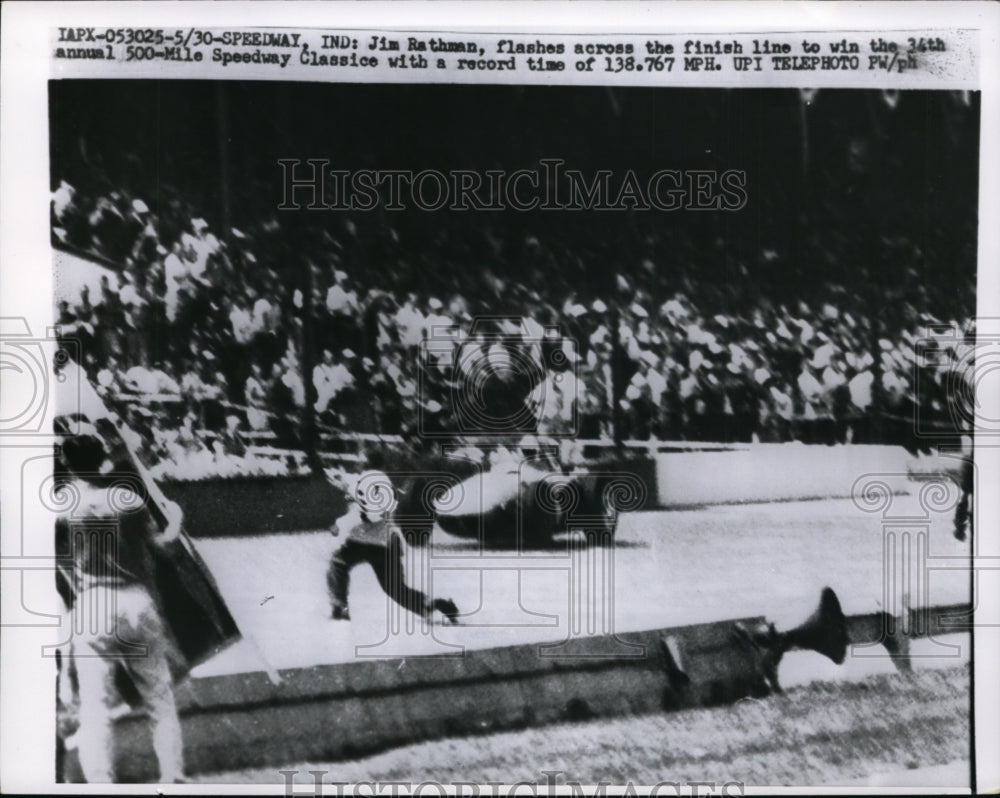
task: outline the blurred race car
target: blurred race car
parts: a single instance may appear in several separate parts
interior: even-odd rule
[[[435,523],[448,534],[478,541],[489,547],[527,549],[553,546],[559,536],[574,532],[584,533],[592,542],[610,542],[615,534],[618,513],[640,509],[646,498],[645,484],[636,473],[598,469],[568,473],[542,466],[536,461],[517,462],[510,460],[496,463],[489,469],[468,474],[468,469],[450,467],[446,462],[438,464],[439,468],[412,475],[401,488],[399,504],[394,515],[404,532],[428,534]]]

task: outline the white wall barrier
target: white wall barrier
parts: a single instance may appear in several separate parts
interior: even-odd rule
[[[655,461],[658,504],[662,507],[676,507],[689,505],[851,497],[852,485],[863,475],[879,473],[894,493],[909,493],[907,469],[911,457],[902,447],[882,445],[845,445],[827,446],[796,443],[775,444],[738,444],[725,448],[695,449],[693,444],[683,452],[663,445],[650,452]]]

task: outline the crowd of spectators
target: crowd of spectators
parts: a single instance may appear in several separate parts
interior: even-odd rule
[[[122,407],[147,457],[166,474],[233,474],[288,470],[288,462],[268,464],[247,454],[247,445],[262,442],[284,449],[301,448],[302,415],[308,401],[320,432],[401,435],[410,440],[449,436],[458,441],[478,423],[510,424],[512,432],[588,438],[836,443],[885,440],[893,428],[911,428],[915,411],[936,419],[948,414],[949,369],[916,369],[922,343],[933,329],[959,369],[965,356],[966,319],[938,319],[926,308],[905,301],[891,324],[872,311],[871,302],[835,285],[818,285],[812,294],[787,303],[761,295],[738,301],[739,285],[725,289],[685,272],[666,280],[655,262],[655,241],[603,291],[572,278],[573,243],[528,237],[514,248],[523,265],[515,279],[502,269],[511,248],[494,247],[491,257],[456,246],[365,269],[365,237],[349,217],[339,230],[323,230],[305,255],[290,254],[287,230],[276,216],[244,229],[217,230],[181,199],[161,199],[155,215],[143,199],[121,190],[87,196],[62,180],[52,195],[53,244],[103,262],[98,291],[86,287],[58,305],[60,334],[78,339],[84,367],[100,392]],[[374,233],[382,243],[381,259],[403,251],[398,232],[384,221]],[[437,260],[447,278],[435,284],[417,276]],[[487,226],[480,241],[496,239]]]

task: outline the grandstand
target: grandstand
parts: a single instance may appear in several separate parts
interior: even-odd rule
[[[900,443],[915,451],[927,444],[913,436],[914,419],[954,434],[945,382],[964,367],[974,299],[976,192],[958,188],[975,184],[979,98],[965,93],[908,93],[891,101],[877,92],[689,91],[609,90],[608,102],[577,109],[577,90],[498,87],[377,87],[164,83],[156,93],[122,84],[125,100],[77,81],[53,83],[52,216],[62,334],[80,339],[89,375],[106,395],[123,403],[163,473],[236,473],[223,461],[255,452],[276,459],[274,451],[303,450],[316,467],[315,442],[367,434],[420,442],[436,423],[446,432],[463,375],[423,362],[420,347],[439,329],[449,330],[459,357],[478,342],[467,339],[473,319],[496,315],[520,317],[534,330],[550,325],[572,344],[572,391],[545,383],[513,404],[533,401],[541,435],[565,436],[568,420],[583,439],[729,442]],[[277,211],[283,189],[278,158],[327,156],[346,168],[399,164],[433,168],[523,168],[555,153],[579,171],[742,168],[746,173],[749,206],[734,213],[477,213]],[[519,114],[540,121],[517,142],[506,142],[489,124]],[[940,338],[954,368],[918,369],[922,352],[933,338]],[[767,118],[768,140],[727,140],[721,131]],[[308,107],[312,123],[295,132],[259,120]],[[372,150],[372,135],[405,118],[413,135]],[[477,109],[440,130],[444,107]],[[927,151],[967,153],[943,169]],[[593,130],[593,136],[559,137],[559,128]],[[664,123],[683,107],[684,126]]]

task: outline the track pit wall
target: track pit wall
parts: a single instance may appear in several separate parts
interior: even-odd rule
[[[714,445],[694,443],[652,443],[618,461],[602,459],[596,469],[635,474],[648,488],[644,509],[689,507],[700,505],[849,497],[856,480],[866,474],[880,474],[894,493],[908,493],[907,471],[912,459],[902,447],[867,445],[818,446],[793,443],[779,444]],[[321,477],[261,477],[162,482],[163,492],[184,509],[186,530],[193,538],[262,534],[329,527],[346,508],[344,494]]]
[[[699,505],[851,497],[854,483],[863,475],[880,474],[893,493],[908,493],[907,467],[912,457],[902,447],[875,445],[848,445],[822,446],[788,443],[784,444],[752,444],[713,448],[680,448],[674,445],[664,445],[651,452],[655,465],[657,504],[663,508]]]
[[[763,698],[767,695],[756,656],[732,632],[737,621],[752,628],[765,620],[761,616],[712,623],[568,641],[561,646],[558,657],[544,656],[537,644],[467,651],[456,657],[426,657],[345,663],[281,671],[281,684],[274,684],[260,672],[192,679],[179,690],[188,774],[273,766],[277,770],[288,763],[356,758],[397,746],[436,738],[466,736],[572,721],[728,704],[749,696]],[[898,670],[909,671],[909,641],[899,629],[919,630],[930,638],[953,634],[971,610],[966,604],[931,609],[928,624],[904,626],[877,615],[847,617],[847,629],[851,645],[883,646],[896,655],[892,661]],[[155,781],[156,769],[146,719],[140,712],[120,718],[116,730],[116,759],[120,781]],[[67,768],[68,779],[75,773],[71,755]]]

